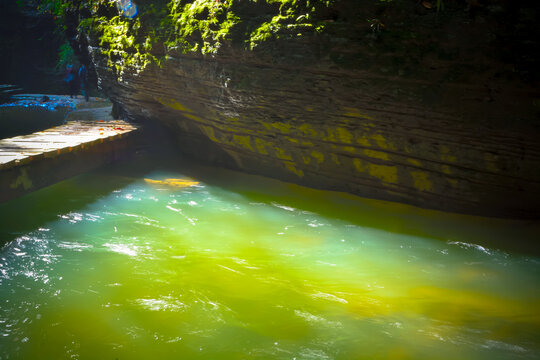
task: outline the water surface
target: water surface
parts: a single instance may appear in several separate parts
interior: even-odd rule
[[[509,250],[498,245],[533,241],[539,224],[458,216],[328,192],[318,191],[267,179],[217,170],[154,170],[139,174],[123,169],[99,171],[72,179],[0,206],[1,221],[0,282],[0,359],[330,359],[533,359],[540,356],[539,257]]]

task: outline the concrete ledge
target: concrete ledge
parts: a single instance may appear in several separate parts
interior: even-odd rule
[[[0,140],[0,203],[50,185],[68,178],[129,156],[131,147],[137,127],[122,120],[113,120],[110,114],[111,103],[99,100],[69,114],[69,121],[64,125],[27,135]]]

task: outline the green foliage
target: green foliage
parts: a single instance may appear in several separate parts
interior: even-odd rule
[[[324,24],[313,25],[318,11],[331,5],[336,0],[268,0],[261,5],[274,8],[275,14],[269,20],[259,22],[256,27],[247,26],[253,20],[240,16],[243,8],[261,6],[260,1],[248,0],[171,0],[167,3],[154,3],[148,4],[141,2],[138,19],[133,20],[117,17],[110,18],[100,17],[98,21],[81,21],[80,29],[99,32],[101,45],[110,62],[118,65],[119,58],[127,59],[119,54],[126,53],[130,54],[129,58],[136,57],[137,61],[124,61],[125,64],[139,63],[144,58],[143,65],[147,63],[153,56],[142,56],[146,53],[152,52],[156,44],[162,43],[167,49],[184,53],[216,54],[222,45],[231,42],[243,43],[251,49],[271,39],[283,37],[297,37],[307,32],[322,31]],[[102,6],[111,0],[93,0],[94,7]]]
[[[74,52],[72,48],[67,41],[60,46],[60,47],[58,51],[58,60],[56,66],[57,70],[65,69],[68,64],[73,64],[74,60],[75,62],[75,57]]]
[[[249,48],[253,49],[259,45],[272,39],[287,38],[292,38],[315,32],[323,32],[327,24],[321,20],[318,16],[323,10],[331,6],[336,2],[332,0],[268,0],[269,3],[280,4],[279,13],[270,20],[262,24],[250,34],[249,41]]]
[[[128,68],[132,72],[137,73],[144,69],[152,60],[156,60],[152,55],[147,52],[151,47],[151,40],[141,41],[136,41],[140,34],[141,25],[139,19],[131,20],[120,16],[116,16],[110,19],[104,17],[96,19],[93,25],[95,31],[101,34],[99,43],[101,52],[106,56],[108,66],[116,71],[120,79]]]
[[[202,54],[216,53],[223,42],[231,40],[229,36],[231,30],[241,19],[230,10],[232,2],[217,2],[214,0],[198,0],[183,4],[185,1],[173,0],[169,5],[171,22],[174,27],[174,35],[167,45],[177,48],[183,52],[192,52],[200,50]]]
[[[66,8],[70,5],[70,1],[54,0],[38,0],[36,1],[37,5],[37,9],[40,11],[44,13],[48,13],[53,14],[57,16],[61,16],[63,15]]]
[[[133,73],[138,73],[151,63],[160,64],[168,52],[216,54],[222,46],[235,43],[248,49],[253,49],[274,39],[293,39],[297,37],[324,31],[327,23],[319,16],[338,0],[158,0],[154,1],[138,0],[139,14],[135,19],[129,19],[118,14],[114,0],[94,0],[80,1],[58,0],[39,0],[41,9],[61,15],[69,9],[70,13],[87,14],[85,18],[79,18],[78,31],[91,33],[93,38],[99,39],[99,49],[106,58],[108,66],[120,77],[128,70]]]
[[[257,45],[270,39],[281,29],[278,18],[277,22],[273,17],[272,21],[264,23],[260,26],[251,34],[250,39],[250,48],[252,49],[256,47]]]

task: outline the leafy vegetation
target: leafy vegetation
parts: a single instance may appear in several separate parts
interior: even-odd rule
[[[355,46],[364,41],[385,51],[414,47],[420,58],[436,40],[431,39],[437,31],[434,27],[453,16],[472,18],[473,10],[495,13],[510,3],[499,0],[489,0],[493,6],[473,7],[472,0],[456,0],[452,1],[436,0],[369,0],[371,5],[349,0],[134,0],[140,14],[132,20],[119,14],[115,0],[28,0],[35,2],[41,10],[57,15],[65,27],[76,30],[80,34],[89,34],[95,48],[102,52],[110,68],[114,69],[120,78],[125,71],[137,73],[150,64],[163,64],[169,54],[193,54],[212,56],[229,47],[236,47],[248,51],[271,54],[277,41],[281,44],[311,37],[322,39],[320,53],[325,51],[324,46],[333,47],[337,51],[326,54],[333,62],[358,64],[365,56],[344,50],[341,46],[349,39],[354,39],[349,45]],[[423,46],[417,47],[418,38],[417,31],[424,34]],[[389,21],[391,17],[405,19],[399,23]],[[421,15],[443,13],[440,17]],[[78,35],[73,31],[70,38]],[[508,23],[517,21],[512,17]],[[524,36],[527,40],[533,36]]]
[[[108,65],[116,71],[120,77],[126,69],[137,72],[143,69],[150,63],[160,64],[166,52],[195,53],[206,55],[217,54],[222,46],[240,45],[246,49],[253,50],[263,43],[278,39],[292,39],[301,36],[324,31],[326,23],[321,15],[337,0],[171,0],[153,1],[145,0],[135,1],[139,9],[139,15],[134,19],[126,18],[119,14],[114,0],[65,1],[59,0],[36,0],[38,8],[42,11],[55,14],[66,22],[67,17],[77,15],[78,31],[89,33],[99,40],[99,50],[106,56]],[[66,48],[61,48],[61,57],[65,59],[68,54]]]
[[[75,59],[75,55],[73,49],[68,42],[64,42],[60,47],[58,52],[59,56],[58,57],[58,61],[56,65],[56,70],[61,70],[65,69],[68,64],[72,64],[73,63]]]

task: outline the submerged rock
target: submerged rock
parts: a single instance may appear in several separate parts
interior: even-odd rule
[[[534,218],[540,215],[540,159],[537,75],[523,41],[534,50],[536,30],[517,35],[518,29],[534,29],[535,6],[500,4],[496,0],[474,12],[459,1],[448,3],[444,11],[422,6],[415,1],[390,2],[324,1],[175,0],[168,2],[138,1],[139,14],[134,20],[123,17],[105,3],[71,15],[70,20],[78,26],[78,40],[87,45],[101,85],[125,118],[159,122],[170,129],[181,153],[212,163],[310,186],[450,211],[496,216]]]

